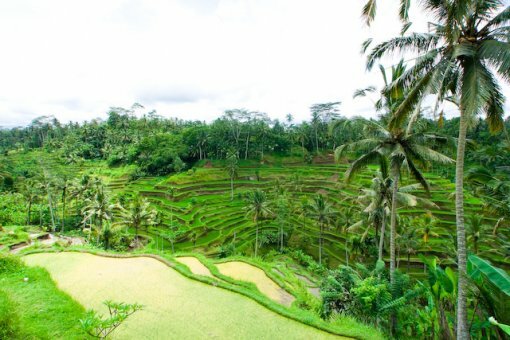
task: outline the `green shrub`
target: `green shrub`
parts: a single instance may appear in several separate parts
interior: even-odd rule
[[[14,308],[13,303],[8,296],[4,291],[0,290],[0,339],[13,339],[19,337],[19,318]]]
[[[0,254],[0,274],[5,273],[11,273],[19,271],[23,268],[23,264],[19,258],[11,255],[4,255]]]

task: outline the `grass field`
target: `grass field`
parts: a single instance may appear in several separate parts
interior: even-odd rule
[[[41,268],[35,268],[18,265],[14,268],[5,268],[6,263],[16,263],[15,258],[10,260],[0,255],[0,339],[88,339],[88,335],[81,330],[79,320],[85,316],[85,309],[68,295],[57,288],[47,271]]]
[[[42,253],[25,256],[24,261],[31,266],[40,266],[48,270],[60,289],[67,293],[84,306],[104,313],[105,309],[101,302],[108,300],[130,303],[139,303],[145,306],[143,310],[134,315],[116,331],[114,338],[123,339],[158,338],[193,339],[213,338],[218,339],[316,339],[339,338],[274,313],[248,298],[238,294],[188,279],[153,258],[108,258],[82,253]]]

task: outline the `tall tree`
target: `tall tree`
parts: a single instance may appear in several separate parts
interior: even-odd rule
[[[310,217],[316,220],[316,221],[319,226],[319,263],[322,264],[323,237],[324,231],[331,223],[336,212],[333,209],[332,205],[328,202],[326,200],[324,196],[318,193],[308,204],[308,208],[307,210]]]
[[[137,195],[132,199],[127,208],[122,207],[120,211],[120,219],[118,223],[120,223],[135,230],[135,236],[138,241],[138,234],[140,228],[146,228],[154,224],[156,220],[157,215],[155,210],[150,207],[150,203],[146,199],[141,197]]]
[[[238,156],[238,152],[236,150],[232,149],[227,152],[227,154],[225,168],[225,170],[229,176],[230,180],[231,192],[231,202],[234,198],[234,179],[237,177],[239,168]]]
[[[252,216],[252,219],[255,224],[256,229],[255,250],[255,258],[258,254],[259,238],[259,223],[260,219],[272,213],[269,207],[269,203],[266,196],[265,192],[257,188],[256,190],[249,192],[247,196],[247,204],[246,211],[247,209],[247,214]]]
[[[437,21],[429,25],[432,29],[427,33],[414,33],[397,37],[382,43],[373,48],[367,59],[367,67],[371,68],[381,57],[397,52],[409,52],[414,56],[418,55],[414,65],[390,87],[405,85],[412,89],[396,111],[394,125],[399,125],[401,121],[407,119],[411,108],[419,104],[426,94],[437,93],[438,103],[450,98],[459,106],[460,120],[455,179],[456,190],[457,262],[459,273],[457,301],[457,324],[456,334],[458,339],[468,339],[467,317],[466,276],[466,232],[464,222],[464,206],[463,185],[466,136],[469,121],[478,114],[485,112],[491,131],[495,132],[504,128],[502,122],[504,98],[496,74],[506,81],[510,81],[510,46],[509,37],[510,7],[506,7],[503,0],[438,1],[429,0],[423,1],[424,11]]]
[[[39,192],[38,187],[39,187],[33,180],[29,179],[28,179],[23,182],[22,191],[22,193],[25,198],[27,205],[27,219],[26,224],[29,225],[31,224],[31,214],[32,206],[36,201],[39,197]]]
[[[448,141],[444,138],[421,131],[408,128],[404,130],[400,127],[386,128],[372,121],[366,121],[368,137],[362,140],[340,146],[336,151],[336,158],[340,159],[345,152],[355,150],[365,150],[364,154],[353,162],[345,174],[346,181],[350,181],[354,175],[372,163],[379,164],[381,169],[388,168],[386,156],[389,160],[389,171],[392,181],[390,224],[390,281],[394,284],[395,276],[395,252],[396,224],[400,173],[404,164],[410,173],[424,188],[428,193],[429,185],[416,164],[426,164],[430,162],[453,163],[450,158],[428,147]]]

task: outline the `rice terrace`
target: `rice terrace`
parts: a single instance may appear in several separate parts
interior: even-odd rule
[[[5,78],[0,98],[0,339],[491,339],[510,339],[510,120],[508,103],[510,71],[510,3],[505,0],[366,0],[361,2],[313,1],[135,1],[60,3],[22,0],[0,10],[0,25],[13,34],[4,40],[9,51],[0,67]],[[49,52],[38,60],[31,49],[41,47]],[[28,74],[23,86],[12,74]]]

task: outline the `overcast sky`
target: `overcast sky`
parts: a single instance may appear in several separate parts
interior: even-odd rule
[[[401,27],[396,14],[398,0],[381,0],[377,20],[371,28],[365,27],[359,17],[363,1],[319,0],[91,0],[84,1],[56,0],[0,0],[0,126],[9,127],[28,124],[33,118],[43,115],[53,115],[63,122],[88,120],[98,117],[104,118],[110,106],[128,107],[137,102],[163,116],[209,121],[221,115],[225,109],[242,108],[266,112],[273,118],[283,118],[291,112],[297,120],[308,119],[311,104],[332,101],[342,101],[341,113],[346,116],[360,115],[375,116],[369,99],[352,99],[353,90],[370,85],[382,85],[379,71],[366,72],[360,50],[361,44],[368,36],[380,41],[397,35]],[[427,30],[425,19],[415,7],[412,13],[413,29],[419,31]],[[504,93],[509,96],[507,86]]]

